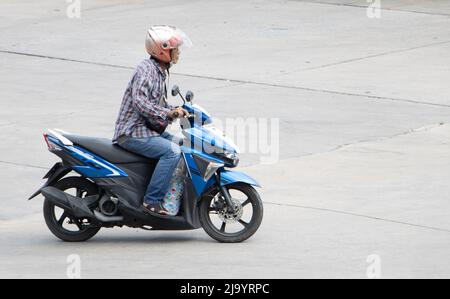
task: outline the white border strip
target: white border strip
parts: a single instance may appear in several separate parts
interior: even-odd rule
[[[66,146],[73,146],[73,144],[70,140],[63,136],[59,133],[54,130],[50,129],[46,130],[54,137],[58,139]]]

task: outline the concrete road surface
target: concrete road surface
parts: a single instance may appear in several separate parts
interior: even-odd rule
[[[364,0],[230,1],[208,1],[80,0],[80,10],[64,0],[3,0],[0,4],[0,188],[0,278],[66,278],[72,253],[81,257],[81,278],[368,278],[450,278],[450,29],[450,2],[446,0],[380,0],[371,4]],[[274,130],[265,144],[259,134],[245,134],[244,142],[257,145],[253,150],[244,143],[240,169],[261,182],[265,213],[263,224],[255,236],[242,244],[218,244],[201,230],[186,232],[150,232],[133,229],[104,229],[92,240],[82,244],[70,244],[59,241],[46,228],[42,214],[42,196],[30,202],[25,199],[42,183],[41,178],[57,159],[48,152],[41,135],[49,127],[91,136],[111,137],[123,92],[135,66],[145,57],[142,41],[150,24],[175,24],[190,35],[195,47],[183,50],[180,64],[173,68],[170,83],[195,91],[195,100],[220,121],[239,119],[267,122]]]

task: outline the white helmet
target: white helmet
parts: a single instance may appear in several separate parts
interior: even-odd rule
[[[147,52],[153,57],[163,62],[167,63],[171,62],[171,50],[178,47],[182,46],[191,47],[192,43],[188,36],[178,28],[172,26],[162,25],[155,25],[150,28],[147,33],[145,44]]]

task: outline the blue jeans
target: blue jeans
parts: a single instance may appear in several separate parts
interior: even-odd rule
[[[166,132],[165,132],[159,136],[156,136],[144,138],[139,138],[129,137],[119,143],[119,145],[129,151],[154,159],[159,159],[145,194],[144,201],[147,204],[161,203],[163,200],[170,186],[170,182],[176,167],[181,157],[181,149],[177,142],[177,138]]]

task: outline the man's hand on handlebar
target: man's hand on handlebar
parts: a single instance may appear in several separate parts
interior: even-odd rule
[[[171,119],[181,118],[188,117],[189,115],[188,111],[187,111],[181,107],[177,107],[173,109],[168,113],[168,117]]]

